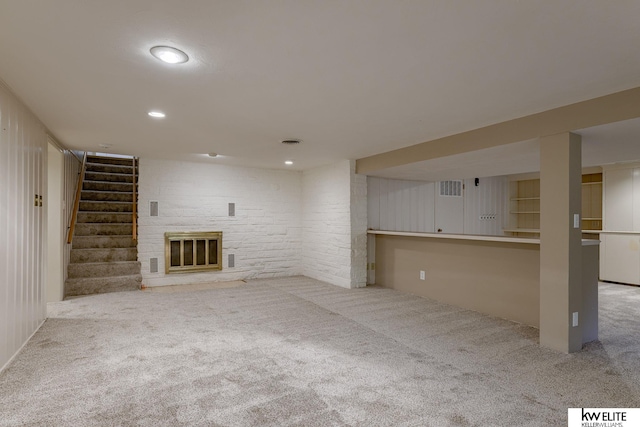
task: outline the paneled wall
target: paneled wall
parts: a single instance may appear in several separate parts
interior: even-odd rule
[[[436,210],[436,199],[441,196],[435,193],[440,187],[433,182],[398,180],[368,176],[367,181],[367,196],[368,228],[378,230],[435,233],[436,215],[445,215],[447,220],[454,218],[456,223],[461,222],[455,229],[462,230],[462,234],[491,235],[504,235],[503,230],[508,223],[508,215],[509,182],[507,177],[498,177],[480,178],[477,187],[474,179],[464,180],[463,203],[451,203]],[[375,239],[370,235],[367,245],[367,283],[371,284],[376,283],[375,270]],[[447,211],[458,205],[463,211],[462,215],[449,215]],[[445,222],[450,225],[450,221],[443,221],[441,216],[439,224]]]
[[[46,200],[46,176],[47,142],[46,130],[36,117],[0,81],[0,243],[0,321],[0,370],[4,368],[46,318],[45,285],[46,221],[45,206],[40,206],[39,196],[36,204],[36,194]]]
[[[464,180],[465,185],[464,196],[464,234],[491,235],[503,235],[503,230],[508,224],[509,216],[509,181],[507,177],[490,177],[480,178],[477,187],[473,179]]]
[[[368,214],[369,228],[381,230],[415,232],[434,232],[436,187],[435,183],[429,182],[398,180],[374,177],[368,177]],[[479,178],[479,185],[475,186],[475,179],[464,180],[463,202],[463,221],[462,228],[464,234],[503,235],[502,230],[508,222],[508,197],[509,185],[507,177]]]
[[[383,230],[421,232],[434,232],[434,208],[435,186],[434,182],[426,182],[388,179],[375,177],[368,177],[368,227],[372,229]]]

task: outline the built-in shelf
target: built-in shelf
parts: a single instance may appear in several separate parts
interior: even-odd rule
[[[540,179],[529,179],[527,180],[512,181],[510,191],[510,213],[509,228],[504,229],[504,233],[523,234],[539,234],[540,218]],[[602,173],[582,175],[582,207],[581,211],[582,217],[582,227],[586,233],[587,230],[599,231],[602,227]]]

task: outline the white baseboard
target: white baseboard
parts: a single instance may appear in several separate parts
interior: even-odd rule
[[[46,319],[46,317],[38,326],[36,329],[23,344],[9,360],[0,369],[0,375],[7,369],[20,353],[24,348],[26,345],[38,331],[43,324],[45,323]]]

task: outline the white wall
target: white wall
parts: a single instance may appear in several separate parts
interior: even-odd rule
[[[301,213],[302,185],[300,172],[226,166],[211,164],[148,159],[142,158],[140,162],[139,177],[139,220],[138,257],[142,265],[143,284],[150,286],[297,275],[302,273],[301,262]],[[164,233],[169,231],[223,231],[223,271],[210,272],[164,274]],[[149,201],[159,201],[159,217],[149,217]],[[151,257],[158,257],[159,273],[149,273]],[[228,217],[228,203],[235,203],[236,216]],[[228,254],[235,254],[235,268],[228,268]]]
[[[600,234],[600,279],[610,281],[639,285],[640,281],[640,164],[634,162],[630,164],[603,166],[603,230],[609,232]]]
[[[498,177],[489,177],[479,178],[479,185],[476,187],[473,179],[464,180],[465,187],[464,194],[464,234],[491,235],[503,235],[503,229],[507,228],[509,219],[509,179],[505,176]],[[495,219],[486,219],[487,215],[495,216]]]
[[[303,173],[303,247],[302,262],[304,275],[347,288],[366,286],[366,202],[367,198],[366,177],[355,174],[355,161],[344,160],[334,164],[309,170]]]
[[[34,206],[34,195],[39,194],[46,202],[46,176],[47,142],[46,130],[34,115],[0,81],[0,243],[0,357],[0,371],[4,368],[46,318],[45,285],[46,218],[46,205],[39,207]]]
[[[368,218],[369,228],[380,230],[422,232],[434,232],[434,204],[435,186],[433,182],[398,180],[374,177],[368,177]]]
[[[62,301],[64,294],[63,284],[64,282],[63,257],[64,251],[60,251],[66,244],[66,240],[63,236],[64,232],[62,203],[63,201],[63,188],[64,156],[57,147],[50,143],[48,144],[47,177],[48,175],[47,183],[48,187],[46,205],[47,203],[47,270],[46,293],[46,302]]]
[[[368,214],[369,228],[381,230],[415,232],[434,232],[436,187],[435,183],[428,182],[401,180],[373,177],[368,177]],[[502,229],[508,224],[508,206],[509,184],[507,177],[480,178],[477,188],[473,179],[464,180],[465,188],[463,194],[463,233],[468,234],[503,235]],[[488,215],[495,215],[495,219],[484,219]]]
[[[435,233],[435,211],[437,183],[432,182],[388,179],[370,176],[367,180],[368,191],[367,196],[368,228],[378,230]],[[465,187],[461,204],[463,212],[462,223],[458,229],[462,229],[464,234],[501,235],[508,222],[508,212],[509,182],[508,177],[480,178],[477,188],[473,179],[464,180]],[[376,283],[375,270],[375,236],[369,236],[367,246],[367,283],[371,284]],[[496,216],[487,220],[487,215]]]

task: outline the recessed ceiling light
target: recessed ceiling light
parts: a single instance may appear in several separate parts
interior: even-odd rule
[[[164,118],[166,117],[165,113],[158,111],[149,111],[148,114],[150,117],[157,118]]]
[[[166,46],[155,46],[150,49],[150,53],[155,57],[160,60],[164,62],[172,64],[183,63],[187,62],[189,59],[188,55],[184,52],[178,49],[172,47]]]
[[[112,146],[109,144],[99,144],[99,147],[104,149],[108,149]]]
[[[288,160],[284,162],[286,163],[284,164],[289,165],[293,165],[293,161],[289,160]]]
[[[213,152],[207,154],[209,155],[207,156],[212,157],[217,157],[218,155],[217,153]]]

